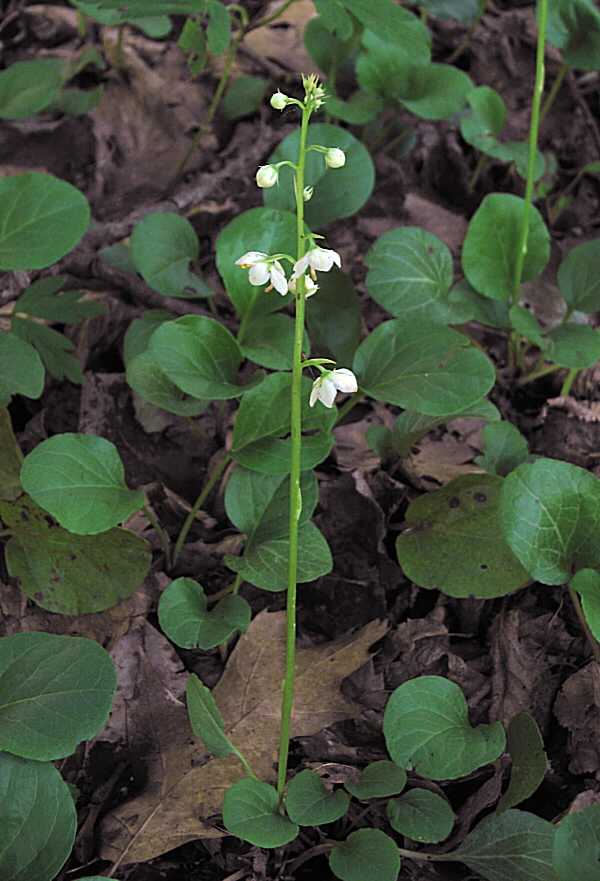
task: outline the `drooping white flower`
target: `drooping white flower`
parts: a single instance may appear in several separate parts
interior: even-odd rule
[[[305,273],[310,266],[311,274],[315,280],[314,271],[329,271],[334,264],[341,268],[341,259],[339,254],[333,250],[316,247],[307,252],[294,266],[293,277],[296,278]]]
[[[329,148],[324,155],[325,163],[332,169],[343,167],[346,161],[346,156],[343,150],[339,148]]]
[[[261,188],[269,188],[275,185],[278,181],[279,173],[277,168],[271,165],[260,166],[256,174],[256,183]]]
[[[309,275],[305,275],[305,297],[307,298],[314,295],[320,287],[312,279]],[[288,287],[289,291],[295,294],[297,287],[297,278],[291,277],[288,283]]]
[[[356,378],[350,369],[340,368],[330,371],[324,371],[313,384],[309,401],[311,408],[318,399],[328,408],[332,408],[338,391],[349,394],[358,391],[358,386]]]
[[[270,104],[274,109],[281,110],[285,109],[289,102],[289,98],[279,90],[274,94],[273,94],[270,100]]]
[[[235,261],[236,265],[240,265],[243,269],[249,269],[249,280],[251,284],[259,286],[270,282],[268,290],[273,287],[284,297],[288,292],[288,283],[282,267],[279,261],[271,258],[262,252],[251,251],[245,253],[242,257]]]

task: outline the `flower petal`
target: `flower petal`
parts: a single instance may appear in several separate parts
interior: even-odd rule
[[[265,259],[268,256],[262,252],[250,251],[245,253],[242,257],[235,261],[235,265],[247,266],[251,266]]]
[[[250,267],[249,274],[249,280],[252,285],[262,285],[267,283],[269,279],[269,267],[265,260],[254,264]]]
[[[343,393],[353,393],[358,390],[358,386],[356,378],[352,371],[346,368],[340,368],[331,372],[331,380],[337,390]]]
[[[281,265],[279,261],[275,261],[270,267],[269,277],[271,282],[278,293],[284,296],[288,293],[288,282]]]

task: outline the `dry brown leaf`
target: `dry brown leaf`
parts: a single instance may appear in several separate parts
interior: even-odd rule
[[[279,61],[285,68],[298,74],[309,74],[317,69],[304,48],[303,33],[306,22],[317,15],[312,0],[298,0],[268,26],[256,28],[244,37],[244,46],[260,57]],[[265,11],[265,15],[272,15],[280,3],[272,3]]]
[[[145,861],[192,840],[221,834],[205,821],[220,812],[225,790],[246,774],[234,756],[210,760],[202,743],[193,737],[186,711],[171,690],[162,685],[160,667],[155,668],[150,653],[141,655],[131,702],[126,709],[131,720],[130,750],[143,755],[147,762],[148,784],[141,795],[110,813],[103,824],[102,857],[122,864]],[[227,735],[243,753],[260,780],[275,781],[275,762],[278,748],[281,686],[284,670],[285,613],[260,612],[238,643],[213,694],[222,714]],[[369,660],[368,647],[385,633],[386,625],[374,621],[361,630],[326,645],[298,649],[291,736],[312,734],[336,722],[356,716],[358,712],[339,695],[340,681]]]
[[[561,725],[569,730],[569,753],[572,757],[568,767],[571,774],[583,774],[596,773],[600,764],[600,666],[595,662],[591,662],[584,668],[571,676],[564,684],[557,698],[554,710],[556,717]]]

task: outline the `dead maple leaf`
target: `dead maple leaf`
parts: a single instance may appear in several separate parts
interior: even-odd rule
[[[159,677],[146,656],[145,663],[140,664],[136,687],[139,716],[135,721],[135,735],[146,758],[148,781],[144,793],[110,813],[103,823],[101,857],[122,864],[146,861],[191,840],[219,836],[219,831],[204,821],[220,812],[225,790],[246,775],[238,760],[232,755],[217,760],[209,757],[202,742],[194,738],[185,709],[160,686]],[[254,619],[245,635],[241,637],[213,694],[222,715],[227,735],[243,754],[258,777],[268,782],[276,779],[275,765],[278,749],[281,688],[284,672],[285,612],[262,612]],[[372,622],[359,631],[325,645],[297,649],[294,710],[291,727],[291,736],[310,735],[341,720],[358,716],[356,710],[342,698],[339,689],[342,680],[369,660],[368,647],[386,633],[385,623]]]

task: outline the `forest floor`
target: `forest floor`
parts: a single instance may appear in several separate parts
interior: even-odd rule
[[[481,452],[481,420],[456,420],[422,438],[403,458],[381,460],[364,441],[365,428],[378,422],[390,425],[398,409],[370,401],[355,407],[337,429],[334,453],[318,468],[321,490],[316,521],[332,548],[334,572],[299,589],[299,643],[306,651],[339,640],[346,645],[370,634],[371,658],[341,684],[345,709],[333,726],[293,739],[292,762],[298,769],[330,763],[330,778],[386,756],[381,717],[390,692],[409,678],[426,674],[445,676],[462,686],[473,723],[509,720],[520,710],[532,714],[543,733],[549,764],[545,781],[522,808],[554,821],[578,799],[580,806],[600,799],[600,701],[592,654],[562,588],[533,584],[499,600],[455,600],[409,583],[398,565],[393,547],[410,501],[475,468],[473,458]],[[220,72],[219,59],[192,80],[176,41],[181,23],[176,15],[170,37],[153,41],[135,29],[125,29],[120,69],[87,72],[89,86],[104,82],[105,94],[99,107],[80,118],[52,112],[20,122],[0,121],[0,175],[32,170],[49,172],[79,187],[90,200],[99,243],[107,246],[126,239],[137,219],[155,209],[176,211],[182,203],[201,243],[201,265],[219,316],[232,328],[236,320],[214,263],[214,241],[221,230],[241,212],[263,204],[253,176],[282,138],[298,124],[297,114],[262,108],[234,123],[219,112],[180,181],[171,191],[172,178],[209,106]],[[159,544],[143,515],[127,525],[151,541],[155,556],[150,576],[135,595],[105,612],[79,617],[55,615],[27,600],[6,574],[0,596],[0,635],[29,630],[88,636],[112,651],[123,679],[109,725],[59,768],[79,790],[80,829],[74,854],[60,876],[63,881],[107,873],[117,854],[110,841],[110,821],[133,797],[140,812],[159,775],[179,773],[163,761],[164,744],[180,738],[183,761],[193,761],[182,696],[187,673],[193,671],[212,689],[226,668],[227,653],[177,650],[158,629],[157,600],[172,576],[189,575],[214,594],[232,579],[222,560],[238,540],[225,515],[222,490],[211,493],[174,571],[166,574]],[[176,314],[210,314],[202,300],[170,300],[151,290],[138,277],[81,253],[60,262],[76,287],[93,293],[105,310],[71,335],[87,379],[84,386],[49,378],[40,400],[16,399],[9,409],[24,454],[59,431],[93,433],[111,440],[120,451],[129,487],[146,487],[151,503],[170,533],[175,535],[218,458],[232,410],[211,408],[198,420],[204,440],[183,420],[165,413],[161,427],[146,428],[125,379],[122,346],[127,327],[148,308],[168,308]],[[467,186],[478,159],[451,122],[428,122],[404,113],[402,119],[415,125],[415,147],[404,157],[382,144],[374,150],[376,187],[360,213],[320,230],[362,297],[364,326],[370,330],[389,316],[366,295],[364,259],[376,238],[397,226],[422,226],[443,239],[458,262],[467,223],[489,191],[523,192],[523,182],[499,162],[488,161],[473,190]],[[198,778],[197,816],[205,821],[197,839],[178,835],[176,820],[166,812],[161,821],[174,846],[169,848],[155,831],[148,842],[129,811],[128,820],[137,837],[139,858],[122,860],[112,876],[123,881],[227,881],[331,878],[325,858],[297,859],[317,842],[308,836],[269,854],[225,834],[202,810],[202,778]],[[536,36],[533,5],[497,1],[483,19],[458,62],[475,84],[495,87],[508,105],[505,140],[524,140],[528,131]],[[560,381],[551,377],[523,389],[501,379],[491,396],[498,409],[527,437],[531,452],[572,462],[600,474],[598,424],[546,403],[559,395]],[[581,82],[570,72],[541,131],[540,149],[554,154],[562,180],[600,155],[599,81]],[[315,69],[301,43],[304,21],[315,12],[309,0],[298,0],[278,22],[252,32],[241,46],[232,74],[253,74],[269,79],[269,90],[300,94],[300,75]],[[6,65],[50,54],[68,58],[81,49],[74,9],[61,5],[17,3],[1,32]],[[587,175],[552,228],[552,259],[542,278],[530,285],[530,301],[542,319],[552,314],[559,258],[575,245],[598,236],[600,184]],[[496,801],[503,781],[488,766],[445,789],[457,813],[454,842]],[[460,865],[406,863],[402,867],[407,881],[465,881],[476,876]],[[432,19],[434,61],[446,61],[467,30],[455,22]],[[468,328],[504,375],[507,348],[502,334],[475,324]],[[285,596],[242,587],[255,615],[282,611]],[[117,31],[89,24],[86,41],[114,60]],[[16,272],[2,295],[4,306],[37,275]],[[573,394],[589,401],[599,387],[591,370]],[[546,71],[552,80],[560,63],[549,49]],[[267,6],[258,0],[243,5],[257,19]]]

